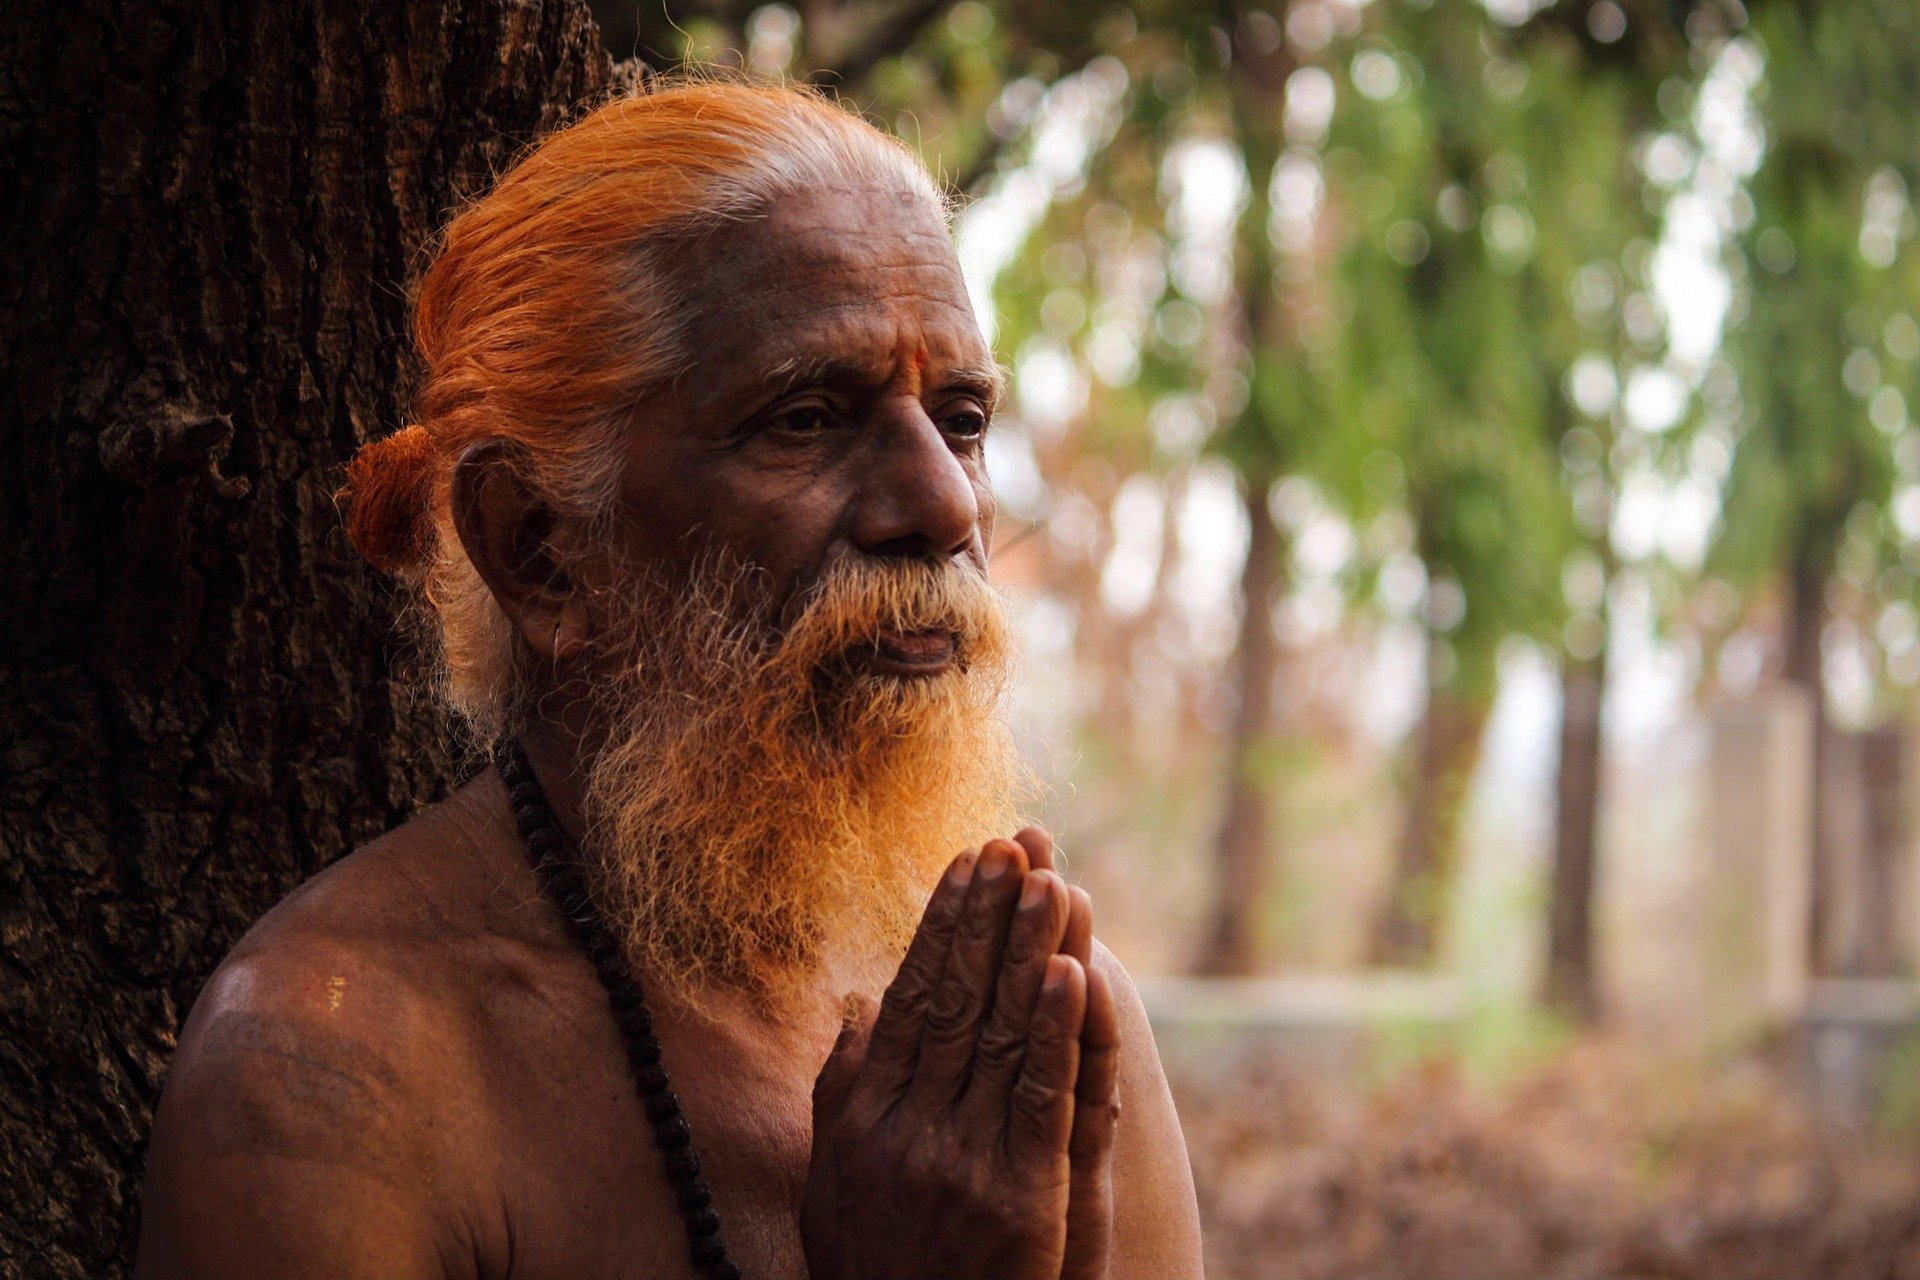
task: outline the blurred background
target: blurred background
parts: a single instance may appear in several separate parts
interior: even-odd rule
[[[1030,662],[1018,709],[1073,876],[1095,892],[1103,934],[1142,983],[1189,1131],[1217,1277],[1920,1276],[1919,744],[1911,727],[1920,667],[1920,429],[1910,420],[1920,358],[1920,259],[1912,197],[1920,172],[1920,14],[1908,0],[1295,0],[1271,5],[950,0],[593,7],[614,58],[721,65],[820,82],[917,147],[957,193],[956,233],[979,313],[1016,389],[989,445],[1003,516],[994,570],[1015,601]]]

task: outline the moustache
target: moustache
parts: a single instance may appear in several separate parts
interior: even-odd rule
[[[951,670],[963,672],[1004,659],[1008,646],[1004,599],[977,569],[951,558],[849,558],[838,561],[795,596],[787,612],[792,620],[783,628],[768,663],[779,668],[806,667],[855,675],[936,675]]]

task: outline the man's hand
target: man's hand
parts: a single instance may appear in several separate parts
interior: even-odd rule
[[[816,1084],[814,1156],[802,1205],[801,1230],[811,1276],[818,1280],[1060,1280],[1098,1280],[1105,1272],[1110,1235],[1114,1018],[1111,992],[1089,971],[1090,910],[1046,865],[1052,852],[1043,832],[1031,830],[957,859],[936,889],[907,957],[869,1028],[854,1022],[842,1035]],[[1081,1125],[1077,1091],[1088,1089],[1090,1122]]]
[[[1088,997],[1081,1037],[1080,1073],[1076,1083],[1074,1122],[1069,1148],[1072,1184],[1068,1214],[1068,1237],[1061,1280],[1108,1280],[1113,1230],[1112,1166],[1114,1127],[1119,1115],[1118,1078],[1120,1040],[1116,999],[1106,974],[1092,964],[1092,901],[1085,890],[1071,885],[1069,921],[1059,951],[1078,960],[1087,973]],[[1055,849],[1049,832],[1036,825],[1014,835],[1035,869],[1055,870]]]

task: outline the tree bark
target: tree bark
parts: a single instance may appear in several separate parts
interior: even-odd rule
[[[1440,636],[1428,633],[1428,677],[1423,713],[1417,733],[1413,766],[1391,880],[1374,935],[1371,958],[1378,964],[1426,966],[1436,959],[1440,925],[1457,860],[1458,831],[1490,709],[1481,702],[1459,699],[1438,676]]]
[[[1247,975],[1256,971],[1259,951],[1257,927],[1267,885],[1273,750],[1277,738],[1273,702],[1280,661],[1280,645],[1272,624],[1272,606],[1278,598],[1286,568],[1285,546],[1267,505],[1273,477],[1261,472],[1245,477],[1243,495],[1251,533],[1241,581],[1242,609],[1234,671],[1239,700],[1229,740],[1225,804],[1215,843],[1215,899],[1196,968],[1202,975]]]
[[[330,496],[354,447],[399,425],[408,380],[406,283],[417,254],[462,191],[607,82],[606,60],[582,3],[502,0],[390,4],[372,0],[155,0],[136,6],[84,0],[14,6],[0,40],[0,239],[7,247],[0,285],[0,581],[9,604],[0,620],[0,1204],[0,1275],[118,1277],[129,1269],[147,1127],[179,1026],[206,976],[248,925],[300,880],[403,818],[447,785],[452,760],[429,709],[389,682],[397,644],[392,594],[346,548]]]
[[[1608,659],[1604,647],[1598,656],[1585,662],[1563,654],[1561,671],[1562,713],[1559,760],[1557,768],[1555,845],[1550,893],[1548,949],[1544,996],[1549,1005],[1589,1025],[1598,1019],[1593,912],[1596,883],[1598,818],[1604,756],[1603,719]]]

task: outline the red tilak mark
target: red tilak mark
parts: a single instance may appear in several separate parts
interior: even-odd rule
[[[909,364],[910,370],[907,380],[909,392],[914,395],[920,394],[923,372],[927,363],[928,355],[925,345],[921,345],[912,353]]]

